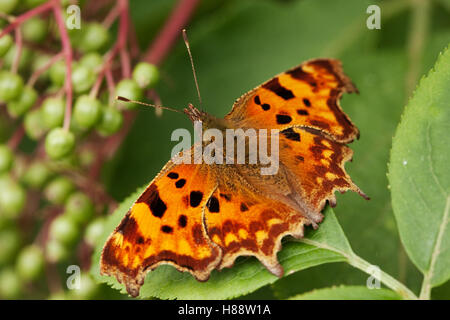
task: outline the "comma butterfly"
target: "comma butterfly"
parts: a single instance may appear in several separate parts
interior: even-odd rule
[[[114,276],[123,283],[131,296],[137,296],[147,273],[162,264],[170,264],[180,271],[189,271],[198,281],[206,281],[213,270],[232,266],[238,256],[255,256],[272,274],[283,276],[283,269],[277,260],[277,253],[281,248],[281,239],[288,235],[298,238],[302,237],[305,224],[316,228],[323,218],[321,212],[327,201],[332,206],[336,205],[335,191],[343,192],[351,190],[369,199],[354,183],[344,169],[344,164],[352,158],[352,150],[345,146],[359,136],[359,131],[339,106],[339,100],[344,92],[357,92],[356,88],[343,72],[340,61],[331,59],[314,59],[306,62],[277,76],[245,94],[235,102],[231,112],[222,119],[217,118],[197,109],[191,105],[185,111],[192,121],[201,121],[204,128],[217,128],[222,131],[229,128],[279,129],[279,167],[277,173],[272,175],[261,175],[259,164],[188,164],[169,161],[134,204],[106,242],[101,257],[101,274]]]

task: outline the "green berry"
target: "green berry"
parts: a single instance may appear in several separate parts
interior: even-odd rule
[[[63,204],[75,188],[71,180],[66,177],[60,176],[51,181],[44,189],[44,194],[47,200],[52,203],[58,205]]]
[[[84,55],[79,61],[80,64],[89,68],[92,70],[96,71],[97,69],[103,65],[103,59],[101,55],[96,52],[92,52]]]
[[[121,96],[127,98],[131,100],[141,100],[143,95],[143,91],[142,90],[136,82],[135,80],[131,79],[123,79],[117,84],[116,91],[116,96]],[[127,109],[131,109],[136,107],[137,105],[138,104],[128,102],[118,101],[119,105]]]
[[[108,136],[113,134],[117,132],[122,126],[123,122],[123,117],[122,113],[115,108],[111,107],[107,107],[103,109],[101,121],[97,124],[97,130],[100,134],[104,136]]]
[[[87,95],[83,95],[78,98],[75,103],[73,116],[74,120],[78,124],[80,128],[87,129],[92,127],[100,120],[102,111],[102,107],[100,101]]]
[[[0,145],[0,174],[4,173],[10,170],[12,166],[14,158],[14,156],[12,150],[6,145]]]
[[[27,162],[24,156],[20,155],[15,155],[13,164],[11,169],[11,175],[14,177],[18,177],[16,178],[22,181],[24,173],[26,172],[27,166]]]
[[[66,65],[65,61],[61,60],[59,60],[52,65],[49,70],[50,79],[55,86],[60,87],[64,85],[66,74]]]
[[[6,268],[0,271],[0,297],[4,299],[17,299],[21,295],[22,289],[22,285],[21,280],[14,270],[11,268]]]
[[[47,135],[45,141],[45,149],[47,153],[51,159],[56,160],[60,159],[70,154],[73,150],[75,146],[75,136],[71,132],[66,130],[62,128],[53,128]]]
[[[16,254],[20,247],[21,243],[21,239],[19,234],[15,228],[9,228],[5,230],[1,230],[0,235],[0,268],[14,260]]]
[[[69,254],[69,250],[68,249],[64,244],[59,241],[51,239],[46,243],[45,253],[46,257],[51,263],[60,262],[68,258]]]
[[[19,254],[16,264],[16,271],[23,279],[28,280],[35,280],[42,274],[44,267],[44,256],[43,252],[41,248],[35,245],[31,245],[24,248]]]
[[[133,71],[132,77],[141,88],[149,88],[154,86],[159,80],[159,71],[157,67],[155,65],[144,62],[140,62],[142,63],[137,64]]]
[[[27,112],[34,105],[37,100],[38,95],[36,91],[32,87],[26,86],[22,89],[22,93],[16,100],[10,101],[7,105],[8,112],[13,118],[17,118],[21,116]]]
[[[86,149],[81,150],[79,154],[79,157],[80,165],[84,167],[88,167],[93,163],[97,156],[96,156],[95,152],[91,149],[84,148]]]
[[[10,178],[9,182],[2,182],[0,186],[0,211],[2,214],[11,218],[16,218],[21,212],[25,206],[26,200],[26,194],[23,188],[16,182],[11,179]]]
[[[53,128],[62,126],[64,120],[65,110],[65,103],[64,99],[55,97],[49,97],[42,102],[41,109],[41,113],[44,124],[48,129],[53,129]]]
[[[22,27],[22,31],[23,37],[26,40],[30,42],[40,43],[41,42],[46,38],[47,34],[48,26],[46,21],[42,19],[33,17],[29,19],[23,23]]]
[[[84,239],[87,243],[93,247],[97,246],[96,245],[103,235],[105,224],[105,220],[102,218],[97,218],[90,222],[86,229]]]
[[[43,122],[43,118],[41,113],[41,109],[36,109],[26,113],[24,119],[24,128],[27,135],[30,139],[34,140],[38,140],[45,134],[46,130],[46,129]]]
[[[38,54],[34,60],[33,61],[31,67],[33,72],[35,72],[40,69],[44,67],[50,60],[51,58],[52,57],[46,54]],[[48,68],[47,70],[42,73],[39,78],[39,79],[46,80],[49,76],[50,72]]]
[[[16,7],[19,2],[19,0],[1,0],[0,3],[0,12],[8,14],[12,12]]]
[[[74,91],[79,94],[82,93],[86,92],[91,88],[95,81],[95,74],[92,68],[89,67],[82,64],[78,64],[73,68],[72,73],[72,82]]]
[[[99,23],[90,23],[85,25],[80,45],[80,49],[84,52],[90,52],[99,50],[105,46],[109,39],[109,35],[108,31],[104,26]]]
[[[12,46],[13,42],[11,35],[7,34],[0,38],[0,57],[4,56]],[[0,30],[1,32],[1,28]]]
[[[0,102],[8,102],[18,98],[22,91],[23,87],[23,82],[22,78],[18,75],[7,71],[0,71]]]
[[[74,244],[78,238],[78,233],[79,235],[78,228],[76,222],[66,215],[63,214],[54,219],[54,220],[51,224],[49,233],[52,240],[55,240],[66,246],[70,246]]]
[[[24,174],[22,179],[23,183],[33,189],[41,189],[47,181],[51,178],[53,174],[51,170],[47,166],[44,162],[40,161],[36,161],[32,163],[26,170]]]
[[[94,214],[94,204],[88,196],[81,192],[77,192],[70,195],[66,202],[65,209],[66,215],[74,221],[79,224],[83,224],[90,220]]]
[[[21,53],[20,55],[18,67],[19,71],[23,71],[27,69],[31,62],[33,57],[33,54],[31,50],[26,47],[22,47]],[[4,56],[4,66],[7,68],[11,68],[12,65],[15,59],[17,49],[15,44],[14,43]]]

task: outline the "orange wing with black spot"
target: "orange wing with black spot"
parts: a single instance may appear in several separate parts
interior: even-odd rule
[[[216,187],[216,183],[207,165],[186,164],[174,165],[169,162],[138,199],[106,242],[101,256],[101,274],[116,276],[120,283],[124,283],[129,294],[136,297],[139,293],[139,288],[144,282],[146,273],[161,264],[171,264],[181,271],[187,271],[191,273],[199,280],[204,281],[208,279],[211,271],[221,262],[221,250],[217,245],[210,241],[206,234],[204,223],[204,208],[209,197]]]
[[[235,103],[232,110],[225,118],[234,121],[240,127],[285,129],[294,126],[308,127],[319,130],[332,137],[336,142],[349,143],[359,136],[359,132],[338,104],[343,93],[357,92],[356,88],[348,77],[344,74],[339,60],[327,59],[314,59],[306,62],[292,69],[277,76],[239,98]]]
[[[343,192],[350,190],[356,192],[368,200],[368,198],[353,182],[350,177],[346,172],[344,166],[346,162],[352,159],[353,151],[346,146],[331,139],[317,130],[306,128],[289,128],[280,132],[279,147],[280,163],[291,174],[296,178],[290,181],[295,191],[302,198],[309,208],[313,208],[316,214],[320,214],[327,200],[333,208],[336,204],[335,191]]]
[[[205,214],[207,231],[210,239],[222,249],[223,255],[222,260],[218,268],[232,267],[236,258],[240,256],[256,256],[270,272],[279,277],[283,275],[283,269],[277,259],[277,254],[281,247],[281,239],[287,235],[292,235],[298,238],[303,236],[303,226],[306,220],[303,216],[288,206],[263,196],[245,188],[232,189],[221,183],[206,204]]]

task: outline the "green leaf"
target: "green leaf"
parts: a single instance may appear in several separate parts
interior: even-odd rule
[[[410,258],[418,268],[425,276],[424,284],[433,287],[443,283],[450,278],[450,229],[449,225],[450,213],[450,134],[450,52],[448,48],[439,58],[434,68],[420,83],[404,112],[401,122],[394,137],[389,168],[389,180],[391,185],[392,203],[402,241]]]
[[[180,273],[174,268],[168,265],[161,266],[148,274],[140,293],[141,298],[155,297],[163,299],[226,299],[240,296],[253,291],[265,285],[275,282],[278,278],[269,273],[255,258],[245,258],[238,259],[233,268],[218,271],[214,271],[207,282],[198,282],[188,273]],[[283,245],[283,249],[278,256],[280,262],[283,266],[286,274],[288,274],[314,266],[326,263],[344,261],[346,260],[341,254],[312,245],[286,240]],[[306,237],[324,246],[329,246],[345,253],[351,253],[351,249],[339,224],[332,210],[328,209],[325,213],[325,219],[317,231],[307,230]],[[102,248],[108,236],[115,228],[144,188],[134,194],[127,198],[107,220],[105,233],[97,246],[93,256],[91,272],[98,281],[107,283],[125,292],[124,287],[111,277],[99,276],[99,262]]]
[[[360,286],[341,286],[337,287],[325,288],[315,290],[294,296],[288,299],[293,300],[401,300],[401,297],[396,293],[390,290],[385,289],[381,288],[377,289],[370,289],[366,287]]]

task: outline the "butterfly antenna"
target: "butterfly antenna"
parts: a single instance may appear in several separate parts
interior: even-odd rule
[[[139,101],[133,100],[131,100],[122,96],[117,96],[116,99],[122,101],[129,103],[134,103],[142,105],[147,106],[153,107],[159,109],[163,109],[172,111],[180,113],[184,113],[179,110],[167,107],[151,104]]]
[[[202,101],[199,88],[198,82],[194,65],[193,58],[191,52],[189,43],[186,31],[184,28],[182,31],[183,38],[189,55],[190,60],[193,73],[193,75],[195,83],[200,106],[202,105]]]

